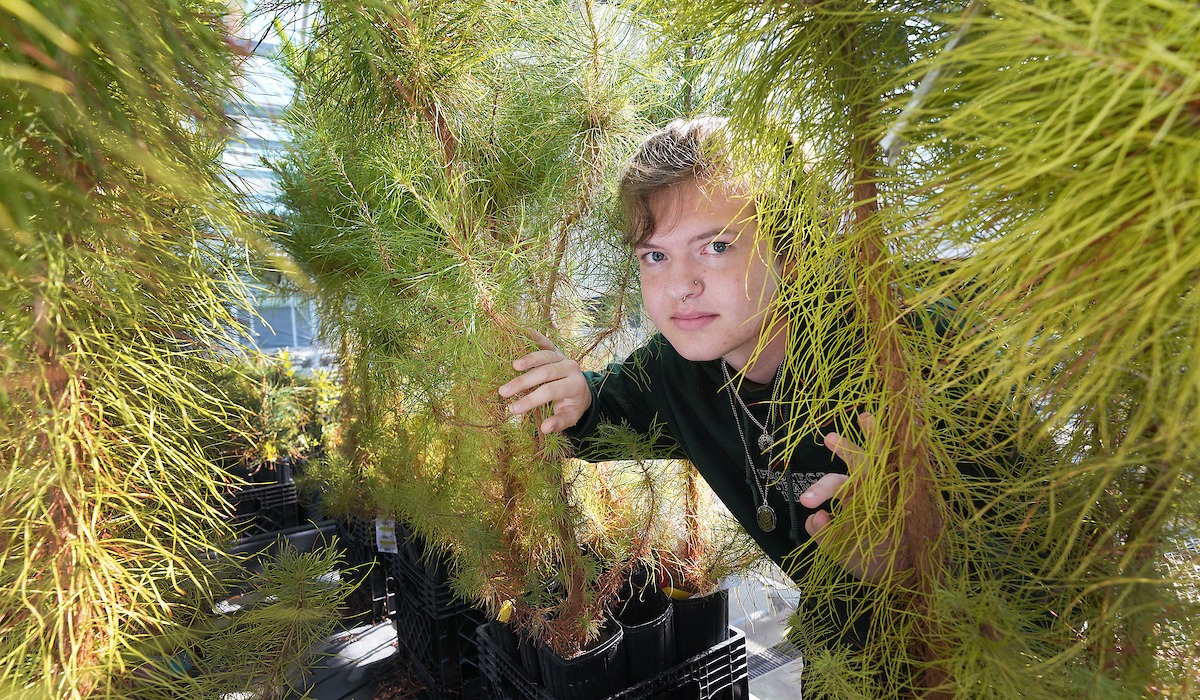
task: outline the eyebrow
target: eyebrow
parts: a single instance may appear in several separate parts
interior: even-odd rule
[[[729,234],[737,236],[743,235],[744,231],[740,230],[734,230],[731,225],[719,229],[715,229],[697,234],[687,241],[687,243],[695,243],[701,241],[710,241],[722,235]],[[662,246],[654,245],[649,240],[635,246],[634,250],[643,249],[658,249]]]

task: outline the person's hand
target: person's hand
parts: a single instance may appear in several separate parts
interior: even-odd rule
[[[817,508],[828,501],[835,503],[848,502],[854,498],[853,478],[861,478],[869,462],[863,447],[835,432],[824,435],[824,446],[845,462],[847,466],[847,474],[828,473],[812,485],[800,498],[801,504],[808,508]],[[891,537],[884,537],[866,552],[860,551],[861,545],[852,545],[848,548],[840,547],[841,551],[851,550],[849,554],[843,557],[843,565],[848,572],[865,581],[878,582],[886,573],[892,557],[896,556],[894,542]],[[819,546],[829,546],[829,526],[835,515],[828,510],[819,509],[805,520],[805,529]],[[858,421],[866,442],[870,442],[876,427],[874,416],[868,412],[858,415]],[[908,569],[912,564],[902,558],[894,562],[895,569]]]
[[[545,405],[552,405],[553,413],[539,424],[542,433],[561,431],[574,425],[583,417],[591,403],[591,392],[578,363],[562,354],[548,338],[535,331],[529,331],[530,335],[538,344],[540,349],[515,360],[512,367],[522,373],[498,389],[500,396],[507,399],[524,393],[507,407],[511,415],[521,415]]]

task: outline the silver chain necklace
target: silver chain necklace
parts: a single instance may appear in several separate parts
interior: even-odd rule
[[[747,470],[753,484],[757,488],[761,503],[756,510],[757,525],[765,532],[773,531],[777,525],[777,516],[767,499],[770,486],[774,481],[774,464],[773,455],[774,437],[773,433],[776,397],[783,368],[782,361],[773,378],[771,397],[768,407],[768,417],[765,425],[755,418],[732,384],[727,362],[722,357],[721,368],[737,430],[745,453]],[[761,452],[768,456],[766,479],[759,479],[741,423],[738,410],[734,403],[735,398],[738,406],[762,432],[756,440]]]

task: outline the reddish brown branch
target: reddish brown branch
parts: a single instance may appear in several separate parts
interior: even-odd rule
[[[594,205],[594,196],[595,190],[603,174],[602,152],[599,143],[601,132],[596,115],[592,114],[590,119],[591,127],[587,134],[586,156],[585,160],[587,171],[578,178],[578,193],[559,225],[554,259],[542,300],[540,315],[544,328],[552,328],[552,301],[566,256],[571,228],[589,212]]]
[[[935,640],[941,637],[924,611],[930,607],[930,598],[941,577],[943,554],[938,545],[942,527],[937,478],[930,447],[926,442],[920,410],[922,388],[912,382],[913,373],[900,334],[901,325],[893,322],[900,312],[895,273],[889,263],[883,229],[878,222],[879,178],[874,166],[879,152],[877,140],[869,134],[869,105],[859,102],[851,107],[850,121],[856,136],[850,145],[848,166],[853,185],[853,226],[860,236],[859,256],[861,273],[858,292],[866,303],[867,322],[879,341],[875,363],[889,399],[889,411],[885,417],[893,430],[894,441],[883,466],[902,487],[894,506],[904,513],[898,560],[911,562],[915,593],[913,603],[917,617],[926,621],[927,640],[918,640],[920,653],[927,665],[921,682],[929,698],[947,698],[948,674],[938,664],[949,650]],[[852,55],[857,47],[852,35],[845,44]]]

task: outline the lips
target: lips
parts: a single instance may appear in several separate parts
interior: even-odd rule
[[[671,319],[675,326],[683,330],[697,330],[705,327],[718,318],[717,314],[695,311],[689,311],[687,312],[678,312],[672,315]]]

